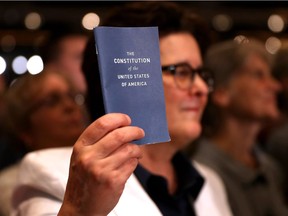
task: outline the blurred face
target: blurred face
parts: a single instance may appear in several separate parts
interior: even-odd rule
[[[84,93],[86,90],[86,83],[81,69],[82,59],[82,54],[84,50],[87,40],[88,39],[84,36],[73,36],[66,38],[61,42],[60,46],[61,54],[60,52],[60,57],[58,62],[58,66],[62,69],[63,72],[68,74],[72,79],[73,82],[80,91]]]
[[[228,103],[227,105],[229,110],[244,120],[245,118],[259,120],[272,119],[277,117],[279,113],[277,108],[276,97],[277,92],[280,90],[280,86],[278,82],[272,78],[269,66],[263,59],[256,55],[251,55],[247,60],[244,66],[240,69],[239,74],[235,76],[232,80],[227,89],[228,99]]]
[[[35,105],[30,118],[31,127],[28,133],[29,140],[28,141],[33,149],[38,149],[50,147],[73,145],[83,130],[84,126],[83,116],[81,108],[74,100],[74,96],[65,80],[60,76],[56,74],[50,74],[45,77],[45,81],[41,85],[41,90],[35,100]]]
[[[173,142],[180,146],[176,148],[181,148],[188,143],[198,137],[201,131],[201,127],[200,120],[207,101],[208,88],[204,81],[197,74],[192,85],[186,90],[181,89],[176,85],[173,74],[163,73],[163,81],[166,105],[166,109],[169,133]],[[186,63],[195,69],[202,66],[202,61],[199,47],[194,37],[186,33],[178,33],[166,36],[160,39],[160,53],[162,66],[174,65],[180,63]]]

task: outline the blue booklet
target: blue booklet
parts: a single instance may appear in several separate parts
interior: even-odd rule
[[[128,114],[132,120],[132,125],[141,127],[145,132],[145,137],[140,140],[135,140],[135,144],[150,144],[170,141],[167,124],[163,86],[161,66],[160,61],[159,40],[158,27],[103,27],[94,28],[95,43],[98,61],[104,104],[106,113],[113,113],[118,112]]]

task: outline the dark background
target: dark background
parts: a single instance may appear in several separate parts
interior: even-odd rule
[[[22,1],[5,1],[0,3],[0,40],[7,35],[13,35],[16,40],[16,45],[14,49],[10,51],[6,51],[0,46],[0,56],[4,57],[7,61],[7,70],[3,73],[7,77],[11,76],[12,72],[10,66],[12,59],[18,55],[30,56],[37,52],[36,47],[44,43],[47,36],[51,32],[60,30],[60,24],[72,26],[75,30],[90,34],[90,32],[82,27],[81,22],[83,16],[89,12],[95,12],[101,17],[105,16],[106,11],[113,6],[121,7],[124,2],[116,1],[112,2],[102,1],[39,1],[26,2]],[[219,14],[225,14],[230,16],[233,24],[229,30],[230,31],[220,32],[214,29],[214,35],[217,40],[231,39],[240,34],[249,37],[254,37],[265,42],[269,37],[274,36],[279,38],[283,44],[287,44],[288,30],[287,25],[282,33],[274,33],[270,31],[267,25],[267,19],[272,14],[279,14],[288,22],[288,2],[284,1],[257,1],[253,2],[249,1],[234,2],[230,1],[180,1],[178,3],[183,5],[190,10],[204,17],[213,29],[213,17]],[[39,29],[35,30],[29,30],[25,28],[24,21],[25,16],[31,12],[38,12],[43,19],[43,23]]]

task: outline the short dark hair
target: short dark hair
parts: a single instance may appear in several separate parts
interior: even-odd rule
[[[211,41],[209,29],[205,22],[196,15],[188,12],[175,2],[131,2],[121,6],[116,7],[109,12],[101,23],[104,26],[129,27],[139,27],[158,26],[160,38],[173,33],[186,32],[194,36],[200,47],[202,54],[205,53],[210,41]],[[104,110],[101,86],[100,85],[100,79],[98,69],[94,37],[91,37],[88,42],[83,57],[82,72],[83,70],[87,83],[87,107],[90,112],[92,120],[98,118],[104,114]]]
[[[84,36],[88,35],[85,32],[77,30],[65,23],[53,23],[53,25],[48,27],[50,28],[49,32],[47,33],[45,38],[38,48],[38,51],[45,65],[46,64],[52,62],[58,59],[61,53],[60,46],[61,42],[65,39],[75,36]]]
[[[211,41],[211,35],[207,23],[201,18],[197,15],[187,10],[182,7],[178,3],[168,2],[135,2],[131,3],[128,3],[122,7],[116,7],[109,12],[101,24],[107,26],[117,26],[121,27],[124,26],[135,27],[158,26],[160,38],[164,36],[168,35],[172,33],[185,32],[189,33],[195,37],[200,47],[202,54],[204,54]]]

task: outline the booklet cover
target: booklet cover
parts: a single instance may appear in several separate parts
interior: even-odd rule
[[[132,125],[141,127],[145,132],[145,136],[142,140],[137,140],[133,143],[140,144],[149,144],[170,141],[167,125],[165,105],[159,47],[159,42],[158,27],[96,27],[94,30],[95,43],[98,61],[104,104],[106,113],[118,112],[128,114],[132,120]]]

